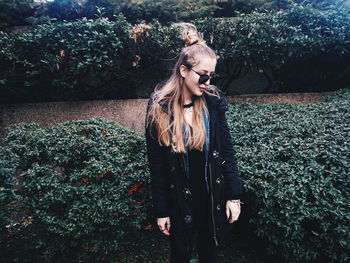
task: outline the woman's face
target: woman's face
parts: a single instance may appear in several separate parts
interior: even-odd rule
[[[205,83],[201,84],[198,83],[200,76],[196,73],[210,75],[215,73],[215,69],[217,61],[216,59],[211,58],[207,56],[204,56],[199,59],[199,64],[193,67],[192,66],[192,70],[183,65],[180,66],[180,73],[184,79],[184,95],[185,99],[190,99],[193,95],[197,96],[201,96],[210,83],[210,78]]]

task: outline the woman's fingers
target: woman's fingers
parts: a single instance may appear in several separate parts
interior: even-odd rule
[[[230,216],[230,210],[228,205],[226,205],[226,214],[228,220]]]
[[[170,217],[169,219],[166,223],[166,227],[167,233],[171,234],[170,233],[170,228],[171,226],[170,221]]]
[[[170,220],[168,221],[166,221],[162,229],[165,231],[161,231],[164,233],[162,234],[169,235],[170,235]]]
[[[227,218],[229,219],[229,223],[233,223],[233,222],[237,221],[240,213],[240,206],[235,204],[227,204],[226,207],[226,215],[228,216]]]
[[[230,214],[231,214],[229,219],[229,223],[233,223],[235,221],[234,218],[233,214],[234,216],[234,214],[232,210],[232,207],[230,207]]]
[[[232,223],[238,220],[238,214],[234,212],[231,210],[231,214],[230,221],[228,222]]]
[[[159,218],[157,219],[157,223],[158,227],[162,233],[166,235],[170,235],[170,217],[165,217],[167,218]]]
[[[163,232],[162,230],[163,234],[168,235],[170,235],[170,233],[168,229],[166,228],[165,227]]]

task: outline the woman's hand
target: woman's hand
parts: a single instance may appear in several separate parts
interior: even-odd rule
[[[166,217],[162,218],[157,218],[157,224],[161,232],[166,235],[170,235],[170,217]]]
[[[233,223],[233,222],[237,221],[241,211],[240,200],[227,200],[226,205],[226,215],[228,220],[229,218],[229,223]]]

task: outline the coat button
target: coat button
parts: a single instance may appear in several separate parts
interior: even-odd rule
[[[190,224],[192,221],[192,217],[190,215],[186,215],[184,219],[186,224]]]
[[[184,188],[183,190],[184,194],[189,195],[191,195],[191,193],[189,189],[188,188]]]
[[[217,205],[217,210],[220,210],[220,204]]]
[[[218,184],[221,183],[221,182],[223,178],[222,176],[221,176],[217,178],[216,181]]]
[[[172,189],[174,189],[174,184],[171,184],[170,187]]]
[[[175,171],[175,167],[173,165],[171,168],[171,172],[174,172]]]
[[[219,154],[215,149],[213,152],[213,156],[214,158],[218,158]]]

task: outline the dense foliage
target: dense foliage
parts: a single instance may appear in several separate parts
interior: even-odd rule
[[[17,155],[16,155],[7,148],[1,146],[0,149],[0,235],[3,236],[6,230],[5,228],[12,224],[9,214],[11,214],[10,210],[10,206],[12,202],[16,201],[17,197],[15,193],[14,185],[18,182],[14,176],[16,168],[18,165],[19,159]]]
[[[233,6],[235,10],[240,12],[249,13],[255,10],[271,10],[286,9],[290,8],[294,4],[299,4],[305,6],[314,8],[320,10],[335,10],[343,8],[347,8],[350,7],[350,0],[238,0],[233,2]]]
[[[125,67],[131,69],[125,63],[129,58],[130,54],[124,52],[131,25],[127,23],[123,17],[118,17],[113,23],[105,19],[91,20],[84,19],[74,22],[47,24],[40,26],[33,31],[19,35],[10,35],[0,32],[1,60],[0,64],[1,70],[1,80],[3,91],[10,96],[14,93],[20,94],[30,87],[34,89],[25,94],[28,98],[47,99],[47,95],[58,100],[63,97],[67,99],[75,94],[82,94],[87,93],[98,98],[103,90],[109,88],[108,92],[126,93],[126,85],[119,85],[118,90],[113,90],[117,82],[123,79]],[[108,87],[104,86],[108,82]]]
[[[111,257],[122,251],[136,238],[140,229],[146,226],[147,220],[148,197],[146,189],[148,184],[148,174],[145,156],[145,144],[142,137],[109,121],[97,118],[83,121],[73,121],[46,128],[40,128],[34,123],[19,125],[8,133],[6,140],[9,149],[20,157],[20,163],[14,167],[21,168],[22,185],[19,193],[21,197],[20,207],[31,220],[20,230],[31,238],[26,245],[20,245],[37,252],[27,255],[28,251],[16,251],[16,257],[22,258],[20,262],[68,262],[81,260],[91,262],[111,261]]]
[[[350,207],[348,200],[350,199],[350,121],[348,117],[350,113],[350,90],[344,90],[320,103],[307,105],[290,105],[286,104],[266,105],[257,105],[241,104],[230,108],[229,115],[229,123],[235,142],[240,171],[246,185],[250,214],[250,222],[255,225],[258,235],[267,239],[271,253],[280,255],[280,262],[348,262],[350,258]]]
[[[96,262],[111,261],[125,246],[145,233],[139,230],[151,222],[149,180],[144,138],[109,121],[97,118],[86,120],[72,121],[41,129],[36,123],[20,124],[8,130],[2,163],[9,175],[17,168],[21,169],[20,176],[22,183],[17,193],[20,197],[19,210],[25,213],[27,219],[18,226],[9,227],[10,237],[20,232],[28,238],[18,241],[16,253],[8,253],[9,257],[20,257],[22,262]],[[350,162],[350,127],[349,114],[350,90],[342,90],[320,103],[308,105],[290,105],[286,104],[264,105],[243,104],[231,106],[227,115],[235,146],[239,168],[246,191],[243,209],[246,217],[239,221],[249,221],[255,228],[258,235],[266,239],[269,250],[280,262],[348,262],[350,249],[349,238]],[[18,160],[10,164],[8,156],[19,156]],[[5,240],[4,251],[11,246],[11,239]]]
[[[255,10],[271,10],[288,9],[295,3],[321,10],[336,10],[343,7],[348,8],[350,4],[349,0],[234,0],[223,1],[203,0],[119,0],[55,0],[45,1],[23,0],[3,0],[0,4],[0,6],[3,11],[0,16],[0,28],[12,25],[35,24],[39,24],[54,18],[58,21],[80,19],[84,17],[88,19],[94,19],[98,13],[98,8],[103,8],[105,17],[113,19],[113,16],[122,13],[130,23],[139,23],[143,21],[150,22],[154,19],[158,19],[162,23],[166,24],[175,21],[179,21],[207,17],[231,17],[235,16],[237,12],[245,13],[249,13]]]
[[[350,39],[347,32],[350,25],[349,15],[347,11],[320,12],[315,10],[298,6],[277,12],[253,12],[246,15],[242,14],[235,19],[226,22],[209,24],[204,22],[198,28],[206,28],[205,32],[209,31],[214,38],[212,45],[219,53],[222,59],[229,61],[223,69],[222,77],[226,77],[220,85],[224,90],[229,86],[231,78],[239,78],[250,69],[254,68],[264,75],[269,84],[270,91],[282,91],[297,92],[302,86],[305,92],[310,87],[346,87],[349,82],[349,61],[350,55],[349,51]],[[277,89],[273,86],[278,83]]]
[[[212,16],[212,13],[221,8],[210,0],[139,0],[133,1],[121,0],[117,1],[109,0],[80,1],[76,0],[56,0],[45,4],[41,10],[37,13],[37,17],[43,16],[47,16],[55,18],[59,20],[70,20],[83,17],[90,18],[94,18],[97,12],[97,8],[99,7],[104,9],[105,17],[112,19],[114,15],[121,13],[126,17],[128,22],[133,23],[138,23],[142,21],[150,22],[154,19],[157,19],[163,23],[174,21],[185,20],[203,17]]]
[[[164,26],[155,20],[150,25],[140,24],[133,27],[120,15],[113,21],[103,18],[92,20],[83,19],[72,22],[49,23],[38,27],[32,31],[17,35],[0,32],[0,75],[1,99],[15,102],[34,101],[147,97],[157,82],[168,76],[177,54],[184,45],[179,39],[176,29],[172,26]],[[346,87],[349,82],[349,71],[350,17],[346,11],[322,12],[313,9],[296,6],[285,11],[273,12],[256,12],[231,19],[216,19],[212,18],[198,19],[193,21],[204,35],[207,43],[215,49],[220,57],[218,61],[217,70],[221,77],[216,84],[224,90],[228,89],[234,79],[240,78],[253,69],[258,70],[269,82],[269,89],[265,92],[278,92],[321,91],[334,90]]]
[[[27,24],[26,20],[24,20],[28,17],[33,16],[35,12],[34,7],[35,5],[34,0],[1,0],[0,3],[0,30],[7,27]]]

